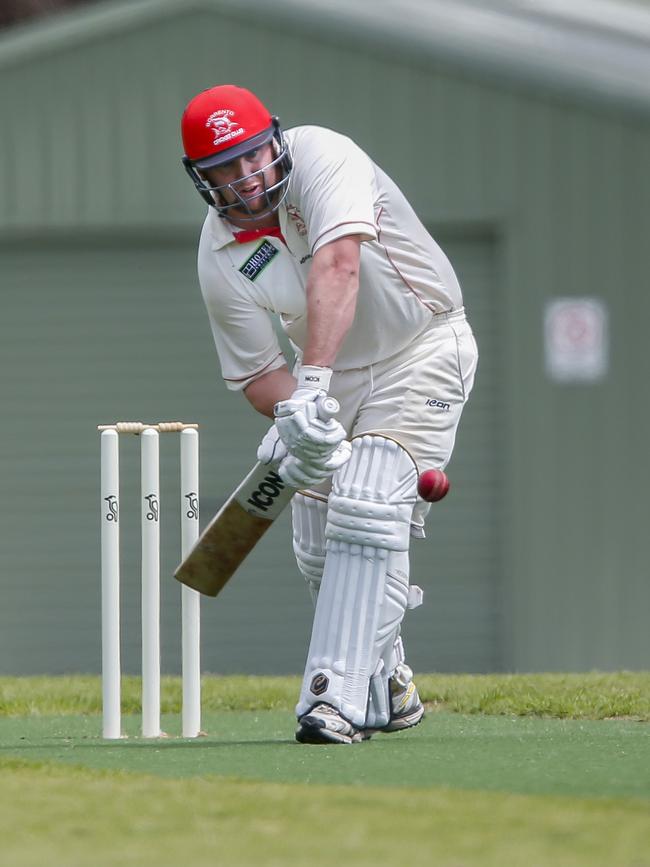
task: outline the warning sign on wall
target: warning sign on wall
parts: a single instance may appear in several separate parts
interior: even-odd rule
[[[609,361],[608,314],[606,306],[601,300],[593,298],[567,298],[554,299],[547,304],[545,312],[544,330],[545,364],[548,375],[554,380],[562,382],[597,382],[607,374]]]

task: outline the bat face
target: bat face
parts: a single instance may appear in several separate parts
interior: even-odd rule
[[[262,517],[268,520],[274,520],[284,508],[287,502],[282,495],[286,491],[287,487],[277,472],[268,468],[260,466],[260,471],[254,475],[250,474],[246,479],[251,478],[250,484],[237,496],[237,500],[248,513],[257,517]],[[259,482],[257,477],[266,469],[266,472]]]
[[[216,597],[248,554],[290,501],[296,489],[287,487],[275,470],[258,463],[233,493],[202,533],[194,548],[176,570],[175,577],[182,583],[206,595]]]

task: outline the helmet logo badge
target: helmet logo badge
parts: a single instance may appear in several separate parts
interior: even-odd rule
[[[222,109],[212,113],[208,118],[205,125],[214,134],[213,146],[217,146],[241,136],[245,134],[245,130],[235,121],[230,119],[235,115],[234,111],[226,109]]]

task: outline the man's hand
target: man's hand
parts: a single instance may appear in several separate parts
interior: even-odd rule
[[[277,465],[288,455],[288,451],[274,423],[269,429],[263,438],[257,450],[257,458],[263,465]]]
[[[257,460],[266,465],[278,465],[287,455],[292,454],[300,460],[309,463],[321,463],[336,451],[340,444],[345,441],[346,433],[340,423],[331,417],[325,420],[317,416],[308,426],[307,437],[295,439],[298,444],[295,451],[291,451],[285,443],[278,429],[279,425],[277,421],[273,424],[264,436],[257,450]],[[315,411],[319,411],[318,403],[308,405],[307,413],[311,419],[313,406]]]
[[[289,399],[276,403],[274,411],[276,427],[290,454],[306,462],[323,459],[331,455],[345,438],[346,434],[339,422],[332,418],[324,420],[319,416],[318,399],[326,396],[332,371],[328,368],[312,366],[302,366],[299,372],[297,388]]]
[[[338,445],[334,452],[324,459],[315,459],[311,461],[304,461],[290,454],[283,459],[278,468],[278,473],[285,483],[298,489],[312,487],[321,483],[331,476],[337,469],[348,461],[351,455],[351,444],[345,440]]]
[[[324,421],[318,415],[315,401],[307,403],[292,398],[277,405],[275,423],[278,433],[289,453],[300,459],[309,461],[325,458],[334,452],[340,443],[346,439],[346,432],[342,425],[334,418]]]
[[[292,487],[312,486],[320,483],[330,476],[350,458],[352,445],[345,439],[345,431],[340,423],[333,418],[333,414],[338,411],[338,403],[332,398],[323,399],[324,393],[318,393],[316,398],[303,404],[300,398],[283,401],[281,405],[289,405],[289,411],[297,407],[302,416],[295,412],[277,419],[262,440],[257,453],[258,460],[265,465],[276,465],[281,478]],[[292,417],[298,433],[294,441],[295,451],[287,446],[280,433],[278,422]]]
[[[316,457],[309,459],[301,459],[293,455],[289,454],[274,424],[265,435],[257,451],[257,458],[262,464],[278,466],[278,473],[285,483],[296,488],[311,487],[321,483],[332,474],[349,459],[351,452],[351,445],[346,439],[339,443],[332,453],[324,457]]]

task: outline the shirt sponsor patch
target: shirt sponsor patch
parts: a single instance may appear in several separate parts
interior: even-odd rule
[[[239,272],[252,281],[255,281],[259,275],[279,251],[276,247],[267,240],[264,240],[256,249],[247,261],[240,267]]]

